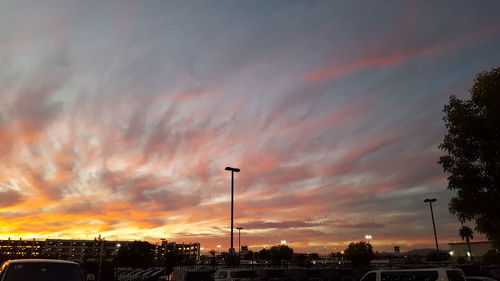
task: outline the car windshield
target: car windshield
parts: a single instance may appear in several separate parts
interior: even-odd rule
[[[20,263],[10,264],[5,275],[4,281],[20,281],[18,280],[27,281],[83,281],[82,275],[78,265],[66,263],[57,263],[41,262],[39,263]]]
[[[257,277],[255,272],[253,271],[235,271],[231,272],[231,277],[234,278],[253,278]]]

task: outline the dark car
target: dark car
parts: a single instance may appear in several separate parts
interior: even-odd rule
[[[78,264],[74,262],[58,260],[40,259],[26,259],[24,260],[10,260],[5,262],[2,266],[0,272],[0,281],[79,281],[84,281],[82,272]]]

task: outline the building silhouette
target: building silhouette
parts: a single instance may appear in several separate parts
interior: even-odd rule
[[[79,262],[98,262],[101,257],[103,261],[112,261],[118,253],[120,248],[134,242],[128,241],[106,240],[99,237],[92,240],[78,240],[70,239],[22,240],[24,239],[14,240],[10,239],[4,240],[0,240],[0,260],[16,259],[43,258],[69,260]],[[175,242],[169,242],[163,239],[160,244],[154,244],[155,260],[161,260],[169,253],[175,253],[179,256],[194,259],[199,259],[200,255],[200,243],[179,244]]]

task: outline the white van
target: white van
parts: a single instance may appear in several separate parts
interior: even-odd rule
[[[406,269],[384,270],[376,270],[370,271],[364,275],[360,281],[466,281],[465,277],[463,273],[460,269],[448,268],[426,268],[422,269]]]

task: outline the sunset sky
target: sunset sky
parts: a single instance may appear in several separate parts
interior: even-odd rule
[[[375,250],[388,251],[398,244],[402,250],[430,247],[434,244],[429,206],[423,203],[424,198],[437,198],[435,209],[438,237],[444,249],[448,242],[459,241],[459,223],[446,209],[453,193],[447,190],[446,176],[436,161],[442,153],[437,147],[445,133],[441,110],[451,94],[466,98],[476,73],[500,66],[500,2],[495,0],[459,1],[300,1],[263,0],[219,1],[78,1],[0,0],[0,239],[93,238],[101,234],[105,239],[198,242],[207,250],[220,243],[225,250],[229,247],[230,175],[224,168],[228,165],[242,169],[235,177],[235,226],[242,226],[242,244],[257,250],[286,240],[297,251],[337,251],[371,233]]]

